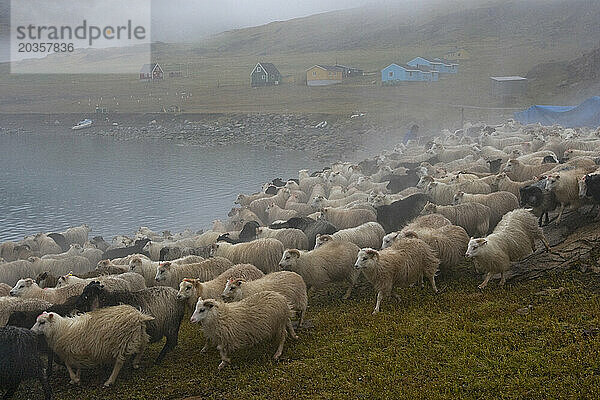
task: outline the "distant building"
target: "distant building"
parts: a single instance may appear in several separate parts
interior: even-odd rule
[[[309,86],[323,86],[341,83],[343,78],[344,73],[344,69],[340,67],[334,66],[320,65],[316,65],[306,70],[307,84]]]
[[[364,72],[363,70],[353,67],[346,66],[338,64],[335,64],[334,67],[341,68],[343,71],[343,78],[350,78],[359,76],[363,76]]]
[[[276,67],[271,63],[257,63],[251,73],[251,86],[254,87],[277,85],[281,83],[282,76]]]
[[[381,71],[382,85],[393,85],[401,82],[422,81],[438,81],[439,77],[439,72],[423,66],[417,67],[401,64],[392,63]]]
[[[504,76],[500,77],[491,77],[492,84],[491,87],[491,95],[492,97],[505,100],[524,96],[527,94],[528,84],[527,78],[516,76]]]
[[[457,48],[453,50],[452,50],[447,53],[446,54],[444,58],[450,60],[469,60],[470,58],[470,53],[466,50],[461,48]]]
[[[145,64],[140,71],[140,80],[162,80],[164,77],[164,73],[162,67],[157,63],[153,63],[151,64]]]
[[[459,64],[453,62],[445,59],[436,58],[434,59],[426,59],[422,57],[415,57],[406,64],[415,67],[427,67],[431,69],[440,73],[457,73]]]

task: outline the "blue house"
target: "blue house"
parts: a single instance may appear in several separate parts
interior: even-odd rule
[[[409,65],[415,67],[427,67],[440,73],[457,73],[459,64],[455,63],[451,61],[439,58],[430,59],[426,59],[422,57],[417,57],[406,63]]]
[[[437,71],[433,71],[427,67],[415,67],[407,65],[392,63],[381,71],[382,83],[384,85],[391,85],[407,81],[438,81],[439,75]]]

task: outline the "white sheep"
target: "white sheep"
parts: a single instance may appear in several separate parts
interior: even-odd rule
[[[268,290],[277,292],[285,296],[292,310],[299,313],[299,320],[298,327],[302,326],[305,314],[308,304],[307,290],[305,282],[301,276],[291,271],[281,271],[268,274],[261,278],[251,281],[247,281],[243,279],[232,279],[228,280],[222,294],[222,298],[225,300],[239,301],[259,292]]]
[[[332,240],[338,240],[345,241],[356,244],[359,248],[370,247],[379,247],[380,244],[385,234],[383,227],[378,222],[369,222],[353,228],[344,229],[329,235],[321,235],[317,234],[316,239],[315,248],[318,248],[326,242]]]
[[[0,282],[13,286],[20,279],[25,276],[37,276],[39,273],[38,269],[33,267],[33,265],[30,261],[26,260],[18,260],[0,264]]]
[[[144,277],[145,283],[148,288],[155,285],[156,268],[160,265],[158,261],[152,261],[145,258],[139,257],[132,257],[129,262],[129,268],[131,272],[137,273]]]
[[[146,323],[154,318],[144,314],[129,305],[102,308],[72,317],[65,318],[55,313],[44,313],[38,317],[32,331],[43,334],[49,346],[65,364],[71,379],[71,383],[80,384],[80,369],[85,368],[91,368],[104,364],[114,362],[114,366],[111,374],[103,386],[108,387],[114,383],[127,357],[135,354],[133,361],[133,367],[137,369],[144,351],[149,341],[149,337],[146,331]]]
[[[394,247],[379,251],[369,248],[361,249],[356,258],[355,268],[362,273],[373,286],[377,292],[377,300],[373,314],[380,312],[380,305],[383,298],[391,295],[398,299],[398,295],[392,292],[395,285],[406,287],[418,282],[423,286],[423,277],[428,278],[434,292],[438,292],[435,282],[435,276],[438,270],[440,261],[426,243],[418,239],[405,239],[396,240]]]
[[[284,248],[281,242],[272,238],[267,238],[263,239],[258,239],[250,242],[235,244],[221,242],[213,244],[211,250],[211,256],[218,256],[227,258],[235,264],[242,263],[248,263],[254,265],[265,273],[273,272],[278,270],[278,262],[283,254]]]
[[[368,222],[377,222],[377,216],[373,211],[364,209],[341,209],[326,207],[321,210],[321,214],[324,219],[340,229],[353,228]]]
[[[66,252],[55,254],[47,254],[42,256],[41,258],[44,259],[65,259],[76,256],[82,256],[83,251],[84,251],[82,247],[78,244],[72,244]],[[97,263],[99,260],[95,262]]]
[[[61,304],[71,297],[80,295],[87,284],[87,282],[71,284],[60,288],[40,288],[34,280],[30,278],[23,279],[20,279],[10,291],[10,295],[13,296],[25,298],[38,298],[54,304]]]
[[[441,206],[428,202],[421,211],[421,215],[425,215],[429,214],[438,213],[450,220],[452,224],[463,227],[469,235],[478,235],[482,236],[488,233],[489,227],[491,211],[489,207],[483,205],[478,203],[467,203],[454,206]]]
[[[65,231],[60,233],[65,237],[68,244],[78,244],[82,246],[88,239],[89,232],[93,231],[88,225],[84,224],[76,227],[71,227]]]
[[[178,289],[183,278],[196,278],[202,281],[208,281],[218,276],[233,265],[231,261],[222,257],[215,257],[198,263],[190,264],[174,264],[170,262],[166,262],[160,263],[156,270],[155,280],[157,285],[168,286]]]
[[[265,227],[257,227],[256,232],[258,238],[273,238],[279,240],[283,244],[284,248],[295,248],[304,250],[308,249],[308,239],[305,233],[301,230],[292,228],[280,229],[272,229]]]
[[[579,180],[586,175],[586,171],[581,169],[573,169],[559,172],[548,176],[545,189],[553,192],[556,197],[557,202],[561,204],[560,212],[556,220],[556,224],[560,223],[562,215],[566,206],[569,205],[576,209],[580,207],[583,202],[579,195]]]
[[[34,298],[29,298],[11,297],[13,296],[0,296],[0,327],[5,326],[9,320],[12,313],[20,311],[24,312],[31,311],[36,311],[46,309],[52,306],[52,303],[42,299]]]
[[[299,213],[297,211],[290,209],[284,209],[274,203],[272,203],[267,206],[265,210],[266,214],[266,220],[270,224],[277,220],[287,220],[293,217],[298,216]]]
[[[5,283],[0,283],[0,297],[7,296],[8,296],[10,291],[12,288],[11,286]]]
[[[529,180],[534,179],[534,177],[539,176],[543,174],[547,171],[555,167],[555,164],[550,163],[537,165],[531,165],[525,164],[516,159],[509,159],[503,170],[503,171],[511,180],[521,182]]]
[[[76,285],[85,287],[88,284],[93,281],[100,281],[108,291],[131,291],[132,289],[130,284],[127,280],[119,278],[115,275],[111,275],[101,276],[93,278],[83,279],[73,275],[69,274],[58,277],[57,281],[56,288],[62,288],[71,285]]]
[[[218,298],[221,294],[226,284],[229,279],[243,279],[247,281],[258,279],[264,276],[263,272],[251,264],[238,264],[231,267],[212,280],[203,283],[200,279],[185,278],[180,283],[177,298],[185,301],[192,311],[197,303],[198,298]]]
[[[542,230],[538,225],[536,218],[528,210],[518,209],[507,213],[496,227],[493,233],[484,238],[471,238],[465,255],[469,258],[473,258],[477,270],[488,272],[485,279],[478,287],[483,290],[492,276],[496,273],[501,273],[500,286],[505,284],[505,272],[509,270],[511,262],[520,260],[536,250],[535,242],[538,238],[550,252],[550,248]]]
[[[238,302],[226,303],[217,300],[209,299],[205,300],[199,299],[191,318],[192,323],[202,322],[203,332],[207,340],[204,350],[211,344],[216,345],[221,357],[220,370],[231,362],[229,354],[236,350],[251,347],[263,341],[274,338],[279,345],[273,357],[276,361],[281,355],[288,332],[293,339],[297,337],[291,324],[290,317],[291,312],[286,299],[283,295],[272,291],[262,291]]]
[[[435,256],[440,260],[440,269],[446,271],[456,266],[462,261],[468,245],[469,237],[466,232],[462,227],[454,225],[447,225],[437,228],[423,228],[412,231],[402,229],[401,235],[404,237],[420,239],[427,243],[434,252]],[[396,248],[394,244],[401,241],[395,240],[391,245],[391,249]]]
[[[504,191],[501,191],[488,194],[470,194],[462,192],[458,192],[454,197],[454,204],[477,203],[487,206],[490,210],[489,228],[492,229],[497,225],[502,218],[504,214],[519,207],[519,200],[514,194]]]
[[[339,241],[331,241],[313,250],[306,252],[301,252],[296,249],[289,249],[284,252],[279,265],[284,270],[288,270],[298,273],[304,280],[308,289],[314,287],[317,291],[332,282],[345,281],[349,283],[349,287],[343,297],[343,299],[349,298],[352,290],[355,285],[359,275],[352,267],[359,249],[355,244],[349,242]]]

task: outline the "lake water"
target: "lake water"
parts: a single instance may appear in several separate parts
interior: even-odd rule
[[[210,228],[213,219],[226,219],[238,192],[250,193],[259,190],[262,183],[277,177],[297,177],[297,171],[304,168],[317,170],[321,164],[301,153],[283,152],[272,149],[232,146],[210,149],[182,144],[148,141],[117,141],[107,137],[56,135],[2,135],[0,139],[0,241],[20,239],[24,236],[42,231],[46,232],[61,231],[70,226],[88,223],[93,230],[90,236],[101,235],[108,241],[116,234],[131,234],[141,226],[147,226],[158,232],[168,229],[174,232],[189,228],[196,230]]]

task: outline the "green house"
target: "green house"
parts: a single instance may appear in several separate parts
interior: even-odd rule
[[[276,85],[280,84],[281,80],[281,75],[277,68],[271,63],[258,63],[254,68],[251,73],[251,86],[254,87],[267,86]]]

